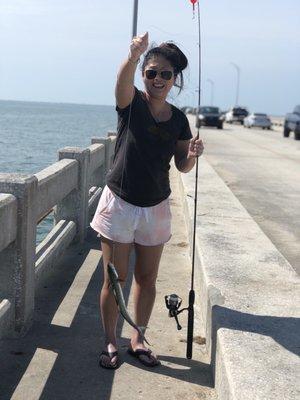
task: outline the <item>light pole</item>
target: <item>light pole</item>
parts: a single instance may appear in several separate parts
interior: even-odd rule
[[[230,63],[236,70],[237,74],[237,78],[236,93],[236,100],[235,105],[238,105],[239,99],[239,93],[240,77],[240,67],[236,64],[232,62]]]
[[[210,79],[207,79],[207,80],[211,85],[211,106],[213,105],[214,97],[214,81]]]
[[[134,6],[133,15],[132,32],[132,37],[136,36],[137,34],[137,27],[138,11],[138,0],[134,0]]]

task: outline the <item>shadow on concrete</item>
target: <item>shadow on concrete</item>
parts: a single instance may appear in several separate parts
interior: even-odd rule
[[[164,364],[158,367],[151,369],[152,373],[166,376],[205,387],[213,387],[212,383],[211,368],[209,364],[202,363],[198,361],[190,360],[185,358],[170,356],[162,355],[158,355],[159,360],[164,362]],[[143,370],[149,371],[149,367],[144,367],[141,363],[130,355],[126,354],[123,358],[124,358],[124,362]]]
[[[274,316],[254,315],[233,310],[219,305],[215,305],[212,310],[212,335],[211,362],[213,369],[215,365],[216,355],[216,340],[218,328],[226,328],[232,330],[238,330],[244,332],[251,332],[270,337],[287,350],[299,356],[300,356],[300,342],[299,338],[300,326],[300,319],[298,318],[278,317]]]
[[[22,385],[22,396],[17,398],[25,398],[31,400],[30,389],[27,384],[29,371],[39,370],[37,375],[44,376],[44,380],[32,375],[29,383],[36,389],[40,385],[39,395],[32,398],[47,399],[74,399],[105,400],[110,398],[112,384],[114,377],[114,372],[98,368],[98,356],[102,348],[103,333],[99,313],[98,297],[102,284],[102,261],[100,260],[85,290],[70,326],[62,326],[51,324],[52,319],[72,284],[82,264],[92,248],[100,249],[100,240],[94,236],[94,240],[90,238],[84,245],[75,245],[71,246],[44,286],[36,294],[36,305],[33,325],[25,337],[18,339],[4,339],[0,341],[0,352],[1,356],[0,371],[0,400],[7,400],[11,398],[22,378],[27,379],[26,386]],[[132,282],[132,271],[130,271],[124,291],[124,297],[127,302]],[[37,349],[45,349],[51,351],[53,362],[48,363],[49,359],[49,353],[45,352],[40,360],[36,353]],[[127,340],[120,338],[119,343],[120,347],[127,345]],[[118,336],[120,336],[123,320],[119,319]],[[29,367],[31,362],[34,368]]]
[[[98,368],[98,357],[102,349],[103,332],[99,312],[98,295],[102,285],[102,260],[100,259],[86,286],[75,310],[75,314],[69,326],[63,326],[51,322],[59,307],[66,297],[82,265],[92,249],[100,250],[100,239],[91,234],[83,245],[72,245],[46,282],[36,293],[35,313],[33,325],[24,338],[16,339],[4,339],[0,341],[0,400],[10,400],[15,392],[18,399],[63,400],[69,399],[110,400],[112,387],[115,371]],[[178,357],[159,355],[164,365],[156,369],[145,368],[149,372],[208,387],[212,386],[210,365],[199,362]],[[130,339],[120,337],[124,320],[120,318],[118,325],[118,340],[122,363],[131,365],[144,369],[138,361],[126,353]],[[133,278],[134,253],[132,254],[127,282],[124,288],[124,298],[127,303]]]

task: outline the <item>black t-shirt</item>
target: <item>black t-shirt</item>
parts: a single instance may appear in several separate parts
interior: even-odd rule
[[[131,114],[129,119],[130,105],[123,109],[116,107],[118,114],[118,121],[117,136],[114,159],[112,168],[107,177],[107,185],[114,193],[126,201],[134,205],[142,207],[148,207],[156,205],[167,198],[171,194],[169,179],[170,160],[174,154],[177,140],[189,140],[192,136],[187,118],[184,113],[172,105],[172,116],[168,121],[160,122],[156,122],[151,113],[143,94],[135,87],[135,94],[131,106]]]

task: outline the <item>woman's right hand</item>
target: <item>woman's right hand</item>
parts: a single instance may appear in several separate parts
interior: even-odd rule
[[[137,62],[142,54],[145,52],[148,46],[148,32],[140,36],[137,36],[133,38],[130,46],[129,59],[129,60],[133,62]]]

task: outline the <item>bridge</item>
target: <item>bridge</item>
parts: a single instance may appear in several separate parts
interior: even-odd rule
[[[299,277],[290,263],[254,216],[251,208],[243,200],[241,186],[234,185],[236,177],[228,167],[228,163],[243,157],[249,161],[253,153],[238,156],[239,146],[233,147],[231,140],[241,141],[240,135],[253,134],[239,131],[237,127],[229,127],[222,132],[203,128],[202,133],[206,146],[206,155],[199,161],[199,202],[196,251],[196,315],[193,360],[185,360],[185,322],[183,332],[176,332],[174,320],[167,318],[163,296],[176,291],[187,302],[191,263],[189,257],[193,208],[194,173],[180,174],[172,167],[171,171],[173,228],[173,235],[164,252],[158,279],[157,301],[150,323],[148,336],[162,362],[162,367],[150,371],[140,367],[126,352],[130,330],[121,320],[118,327],[123,365],[116,371],[105,371],[97,367],[97,357],[101,349],[101,330],[97,298],[102,282],[101,248],[98,237],[87,227],[97,205],[113,155],[115,137],[111,134],[106,138],[92,138],[92,144],[86,149],[66,148],[59,151],[58,162],[32,176],[0,174],[0,216],[1,220],[0,243],[0,355],[0,399],[137,399],[141,398],[156,399],[163,395],[165,399],[257,399],[262,400],[278,398],[293,400],[300,395],[299,382]],[[54,208],[54,227],[44,240],[36,247],[36,225]],[[131,311],[131,273],[125,289],[125,298]],[[132,254],[131,267],[135,261]],[[293,197],[300,195],[296,190]],[[232,180],[228,182],[230,172]]]

